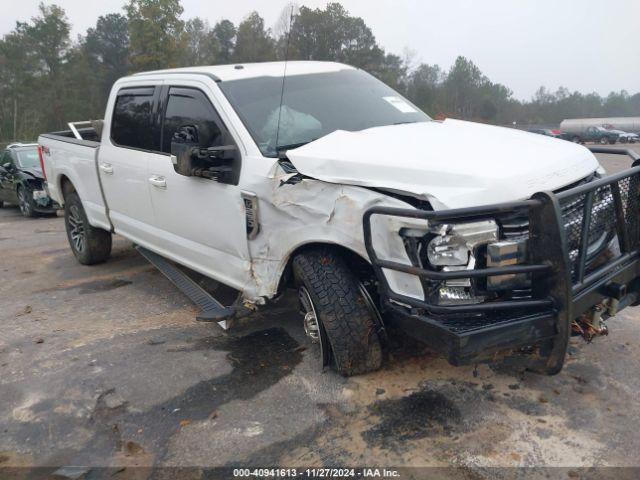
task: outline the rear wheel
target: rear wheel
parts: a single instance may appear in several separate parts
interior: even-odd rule
[[[304,321],[305,331],[313,343],[319,344],[322,364],[326,365],[333,362],[337,371],[344,376],[356,375],[380,369],[383,359],[377,311],[369,296],[364,294],[362,285],[337,253],[328,248],[321,248],[300,254],[293,259],[293,271],[299,290],[299,295]]]
[[[74,192],[66,195],[65,200],[65,225],[70,246],[75,256],[80,263],[86,265],[90,265],[106,261],[110,255],[112,243],[112,237],[110,232],[91,226],[88,221],[87,217],[81,202],[77,194]]]
[[[607,145],[605,144],[609,143],[609,139],[608,138],[603,136],[602,138],[601,136],[599,143],[603,145]]]
[[[577,136],[573,136],[572,138],[571,136],[571,141],[574,143],[581,143],[580,140],[581,139]]]
[[[26,188],[22,186],[19,186],[17,192],[18,201],[20,210],[23,216],[28,217],[36,217],[35,206],[32,198]]]

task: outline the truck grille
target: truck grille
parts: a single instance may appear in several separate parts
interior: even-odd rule
[[[600,256],[607,248],[615,236],[616,216],[614,198],[611,186],[606,185],[595,190],[592,194],[592,205],[587,233],[588,237],[586,257],[586,273],[590,272]],[[578,266],[587,194],[580,194],[562,200],[561,205],[563,225],[565,229],[571,269],[572,281],[577,280]],[[501,223],[501,232],[504,239],[511,240],[519,240],[529,238],[529,225],[528,218],[521,216],[503,219]],[[618,182],[624,211],[627,217],[629,193],[632,187],[631,182],[638,182],[637,176],[632,176]],[[590,176],[559,191],[563,191],[594,180],[596,176]],[[629,221],[637,224],[637,218],[630,216]]]

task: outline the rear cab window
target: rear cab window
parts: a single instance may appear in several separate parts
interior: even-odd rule
[[[118,91],[113,112],[111,127],[111,139],[114,144],[121,147],[152,151],[159,151],[159,128],[154,119],[154,98],[157,87],[124,87]]]

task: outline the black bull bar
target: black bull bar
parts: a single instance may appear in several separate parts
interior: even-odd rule
[[[640,155],[629,149],[592,147],[591,152],[630,156],[633,168],[558,192],[538,192],[528,200],[476,207],[435,211],[382,207],[373,207],[365,212],[363,219],[365,245],[378,281],[378,288],[383,308],[401,329],[447,356],[452,364],[457,365],[490,359],[500,351],[532,346],[537,354],[528,359],[530,369],[549,374],[558,373],[563,366],[573,321],[607,299],[615,300],[616,311],[637,301],[640,285]],[[410,255],[412,265],[379,258],[373,246],[371,218],[377,215],[427,220],[437,224],[451,224],[484,220],[497,220],[515,212],[528,216],[528,243],[526,263],[506,266],[478,268],[471,270],[441,271],[424,268],[416,260],[416,252]],[[530,294],[523,298],[511,298],[474,304],[440,305],[395,292],[390,287],[383,270],[393,270],[419,277],[422,283],[458,279],[485,280],[492,276],[526,274],[531,278]],[[595,267],[588,265],[587,259],[590,240],[593,236],[592,218],[604,216],[597,199],[608,198],[611,209],[603,220],[617,240],[616,252]]]

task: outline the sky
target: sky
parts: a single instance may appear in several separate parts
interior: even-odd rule
[[[471,59],[492,81],[501,83],[511,88],[516,98],[529,100],[541,84],[554,91],[560,86],[585,93],[596,92],[603,95],[624,89],[631,93],[640,92],[640,0],[483,0],[341,0],[342,5],[353,15],[362,17],[386,51],[402,55],[407,51],[412,52],[414,63],[437,64],[447,70],[459,54]],[[265,18],[266,26],[274,27],[289,0],[182,0],[184,20],[198,15],[212,24],[225,17],[237,24],[253,9]],[[46,4],[55,3],[64,8],[72,25],[74,38],[93,25],[99,15],[121,11],[126,0],[45,0]],[[0,35],[13,29],[17,20],[24,21],[37,14],[38,0],[0,0],[3,7],[0,17]],[[325,6],[327,0],[296,0],[298,4],[314,8]]]

